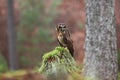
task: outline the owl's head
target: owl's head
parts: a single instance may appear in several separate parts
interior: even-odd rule
[[[66,29],[66,25],[63,23],[59,23],[61,24],[58,24],[56,28],[57,32],[60,32],[65,33]]]

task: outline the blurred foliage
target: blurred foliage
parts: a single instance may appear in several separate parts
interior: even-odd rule
[[[15,71],[9,71],[3,74],[0,74],[0,80],[42,80],[44,80],[40,78],[41,76],[36,79],[35,79],[36,75],[35,77],[33,76],[37,74],[34,72],[36,71],[28,70],[30,71],[26,70],[19,70]],[[39,78],[40,79],[38,79],[38,78]]]
[[[28,73],[24,70],[18,70],[16,71],[9,71],[4,74],[4,76],[9,77],[18,76],[27,74]]]
[[[48,4],[47,0],[17,0],[19,4],[19,14],[20,14],[19,18],[20,20],[19,25],[17,29],[17,44],[18,42],[17,49],[18,53],[20,53],[20,59],[22,63],[23,67],[31,66],[34,65],[41,60],[41,54],[51,49],[55,45],[51,45],[54,40],[53,39],[51,36],[53,28],[51,25],[50,27],[50,25],[59,12],[57,10],[57,6],[59,6],[61,4],[62,0],[57,0],[59,1],[54,0],[50,1],[52,3],[50,3],[51,5]],[[32,60],[32,64],[31,62]],[[50,45],[52,46],[49,46]]]
[[[6,72],[8,69],[7,64],[3,56],[1,54],[0,57],[0,73]]]
[[[118,72],[118,80],[120,80],[120,72]]]

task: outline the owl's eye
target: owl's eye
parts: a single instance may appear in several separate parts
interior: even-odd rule
[[[57,27],[62,28],[60,25]]]

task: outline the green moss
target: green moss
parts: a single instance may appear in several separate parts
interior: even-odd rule
[[[77,73],[81,72],[77,65],[76,64],[75,60],[74,59],[69,52],[70,51],[66,48],[61,47],[57,47],[52,51],[50,52],[45,54],[43,57],[42,65],[41,66],[38,71],[41,73],[47,74],[51,74],[60,72],[64,73],[79,72]]]
[[[43,72],[46,66],[47,66],[46,63],[46,62],[48,59],[49,58],[54,56],[57,55],[59,56],[60,55],[60,51],[61,52],[65,49],[61,47],[56,47],[54,50],[48,53],[45,53],[45,56],[44,54],[42,64],[39,70],[39,72]]]
[[[47,59],[52,56],[59,55],[60,55],[60,53],[66,50],[68,50],[62,47],[56,47],[55,50],[52,51],[48,53],[45,53],[44,57],[43,55],[43,59]]]
[[[3,73],[7,71],[8,69],[7,64],[3,56],[0,54],[0,73]]]
[[[120,80],[120,71],[118,74],[118,80]]]

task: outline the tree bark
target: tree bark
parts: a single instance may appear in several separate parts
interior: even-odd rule
[[[117,80],[117,73],[118,69],[117,60],[117,44],[115,23],[115,16],[114,9],[115,3],[114,1],[116,0],[86,0],[86,7],[87,11],[86,13],[87,17],[86,28],[86,32],[85,47],[85,55],[84,64],[85,62],[84,70],[85,76],[89,78],[93,78],[93,80]]]

